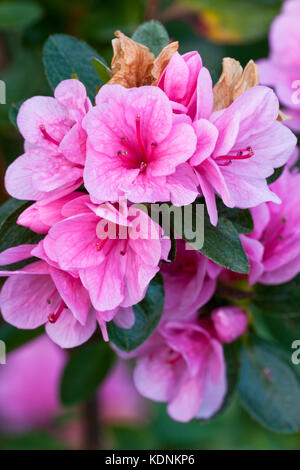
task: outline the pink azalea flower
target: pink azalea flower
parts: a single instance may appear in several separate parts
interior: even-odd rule
[[[66,360],[66,353],[58,347],[45,336],[38,338],[14,351],[8,354],[5,366],[1,366],[0,371],[0,419],[2,431],[24,432],[37,427],[47,426],[60,410],[59,399],[59,385],[62,373]]]
[[[274,169],[283,165],[288,161],[296,146],[296,137],[283,125],[277,121],[279,106],[278,101],[272,90],[258,85],[248,90],[235,100],[228,108],[214,113],[194,122],[194,128],[198,138],[196,151],[190,160],[190,164],[194,167],[202,193],[205,199],[211,222],[213,226],[217,224],[218,217],[215,198],[215,194],[219,195],[227,207],[251,208],[267,201],[280,202],[279,198],[268,187],[266,179],[273,173]],[[207,93],[213,93],[210,85],[207,89]]]
[[[176,312],[176,318],[189,315],[194,312],[208,302],[214,293],[216,286],[216,280],[217,276],[222,269],[213,263],[196,250],[187,250],[185,242],[181,240],[177,240],[177,247],[176,258],[172,263],[164,264],[161,269],[164,279],[165,301],[164,318],[171,316],[173,320]]]
[[[285,122],[293,131],[300,131],[300,96],[299,92],[300,86],[300,57],[299,52],[300,32],[299,28],[300,4],[298,0],[289,0],[284,2],[282,12],[274,21],[271,27],[270,34],[270,47],[271,51],[269,59],[258,61],[260,78],[261,83],[274,87],[281,102],[288,108],[285,112],[293,118]]]
[[[257,282],[265,284],[279,284],[289,281],[300,272],[300,213],[298,201],[300,178],[300,174],[296,170],[291,173],[286,169],[280,178],[271,185],[274,192],[279,196],[282,202],[279,206],[272,203],[263,204],[251,210],[255,227],[254,232],[250,235],[242,235],[241,238],[249,258],[251,267],[249,280],[251,285]]]
[[[70,202],[64,207],[64,213],[71,216],[54,225],[50,230],[44,241],[44,247],[48,257],[62,269],[68,271],[78,273],[83,284],[88,291],[93,305],[97,311],[98,321],[103,322],[111,320],[116,313],[118,307],[129,307],[139,302],[144,296],[149,283],[159,270],[159,263],[161,259],[167,259],[170,248],[170,239],[162,238],[160,228],[142,211],[133,207],[122,206],[118,211],[110,202],[99,206],[90,203],[89,195],[85,195]]]
[[[186,162],[194,153],[196,142],[196,136],[188,119],[173,114],[171,104],[167,97],[159,88],[145,86],[137,88],[126,89],[118,85],[106,85],[101,88],[96,98],[96,106],[91,110],[83,121],[83,125],[88,135],[87,146],[87,158],[84,173],[84,181],[93,201],[97,203],[104,201],[115,201],[124,194],[131,202],[144,202],[171,201],[177,205],[183,205],[194,201],[197,195],[196,181],[193,173]]]
[[[146,402],[136,391],[132,378],[130,369],[124,361],[118,361],[107,377],[100,387],[98,391],[100,415],[102,420],[111,425],[116,424],[139,424],[145,422],[147,419],[147,409]]]
[[[23,211],[19,217],[18,216],[17,224],[30,228],[33,231],[37,233],[47,233],[54,224],[64,219],[64,208],[68,202],[72,201],[77,198],[81,197],[84,193],[78,192],[74,192],[53,200],[44,199],[33,204]]]
[[[209,330],[199,322],[181,322],[177,321],[167,323],[153,334],[147,342],[135,351],[135,355],[138,357],[136,367],[134,371],[134,382],[139,392],[145,397],[157,402],[168,402],[167,412],[175,421],[187,422],[193,418],[206,419],[215,414],[222,405],[226,392],[226,372],[222,344],[213,337]]]
[[[247,327],[248,321],[247,316],[240,308],[232,306],[228,306],[215,309],[212,313],[211,316],[217,338],[223,343],[230,343],[237,339],[241,335],[245,332]]]
[[[172,102],[173,108],[176,112],[182,112],[188,114],[192,120],[197,120],[204,116],[207,112],[212,112],[213,102],[213,95],[205,93],[207,86],[211,81],[210,75],[207,69],[202,66],[202,61],[198,52],[192,51],[181,56],[177,51],[172,57],[160,78],[158,85],[167,95]]]
[[[91,103],[87,97],[84,85],[77,79],[63,80],[55,89],[55,97],[36,96],[24,102],[18,114],[17,123],[20,131],[25,140],[25,153],[15,160],[8,168],[5,179],[6,188],[9,194],[19,199],[37,200],[60,197],[71,192],[81,185],[86,153],[86,134],[81,125],[83,118],[91,107]]]
[[[2,288],[0,295],[0,308],[5,321],[20,329],[34,329],[46,323],[46,332],[53,341],[65,349],[77,346],[88,340],[96,330],[96,315],[90,301],[88,293],[81,283],[80,279],[51,265],[44,261],[36,261],[17,271],[0,271],[0,276],[9,276]],[[5,265],[41,254],[42,246],[22,245],[18,247],[8,249],[0,254],[0,264]]]

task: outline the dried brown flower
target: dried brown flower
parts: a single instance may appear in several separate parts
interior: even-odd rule
[[[114,54],[111,65],[113,75],[107,84],[119,84],[127,88],[143,86],[144,85],[155,85],[164,69],[172,56],[178,50],[178,42],[173,42],[164,48],[156,59],[153,53],[145,46],[134,41],[119,31],[115,31],[116,38],[112,40]]]
[[[244,70],[239,62],[231,58],[224,58],[222,63],[223,67],[222,75],[216,85],[215,85],[213,90],[214,94],[214,111],[226,108],[237,98],[248,89],[257,85],[258,85],[259,81],[258,69],[253,60],[250,60]]]

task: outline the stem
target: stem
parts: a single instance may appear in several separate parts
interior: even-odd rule
[[[150,20],[157,19],[159,15],[160,1],[161,0],[148,0],[146,3],[146,10],[145,14],[146,20]]]
[[[85,450],[96,450],[100,448],[100,424],[99,419],[98,398],[95,394],[93,397],[86,402],[83,406],[83,441]]]
[[[223,285],[219,285],[217,288],[216,293],[223,297],[224,297],[236,300],[249,300],[253,298],[254,297],[254,293],[253,291],[249,291],[241,290],[231,287]]]

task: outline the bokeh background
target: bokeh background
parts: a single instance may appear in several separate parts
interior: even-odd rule
[[[222,58],[228,56],[236,58],[244,65],[250,60],[268,56],[268,34],[271,22],[280,10],[282,1],[278,0],[86,0],[47,0],[37,1],[0,1],[0,79],[5,81],[7,89],[6,104],[0,104],[0,176],[1,182],[0,199],[3,203],[8,197],[3,186],[3,175],[8,164],[22,152],[22,140],[9,119],[9,111],[13,105],[34,95],[51,94],[44,73],[42,59],[42,48],[47,37],[53,33],[66,33],[89,42],[109,63],[112,55],[111,42],[115,29],[119,29],[130,36],[139,24],[150,19],[158,19],[165,25],[171,38],[179,40],[181,53],[196,49],[201,54],[204,64],[211,72],[215,81],[220,74]],[[99,393],[99,424],[101,431],[101,447],[109,449],[300,449],[300,436],[280,436],[263,429],[247,415],[236,398],[224,414],[207,423],[194,421],[188,424],[175,423],[167,416],[164,405],[157,405],[140,399],[136,402],[125,393],[128,376],[115,382],[115,391],[122,392],[117,399],[113,392]],[[31,423],[27,429],[15,430],[1,419],[1,407],[0,403],[0,449],[53,449],[80,448],[85,447],[83,409],[60,410],[56,417],[40,428]],[[122,405],[113,417],[107,411],[110,405],[106,400],[110,396]],[[288,342],[293,325],[287,325],[286,337]],[[15,399],[22,400],[22,382],[20,382],[20,392]],[[25,373],[24,379],[24,390],[30,379]],[[124,413],[124,409],[130,408],[131,412]],[[21,362],[19,368],[25,367]]]

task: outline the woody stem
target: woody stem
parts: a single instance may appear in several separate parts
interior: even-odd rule
[[[85,450],[96,450],[101,448],[101,443],[100,422],[99,417],[98,398],[96,394],[84,403],[83,408],[83,446]]]

